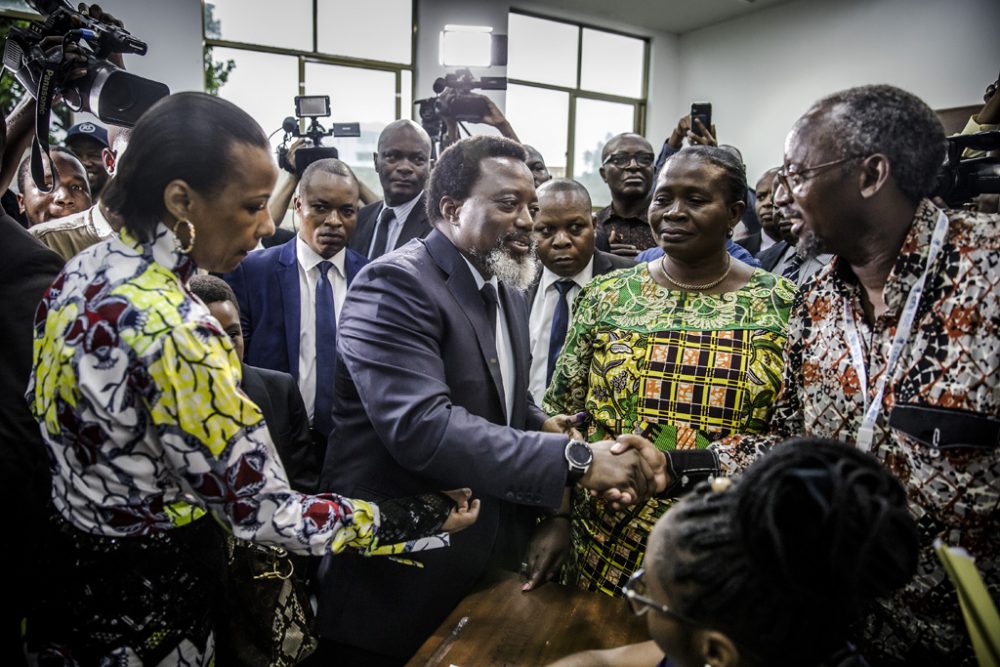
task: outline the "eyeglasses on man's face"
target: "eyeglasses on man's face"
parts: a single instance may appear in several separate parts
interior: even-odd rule
[[[634,154],[620,153],[615,153],[608,156],[603,160],[602,165],[611,164],[619,168],[624,168],[630,165],[634,160],[639,167],[649,167],[655,162],[655,155],[651,153],[638,153]]]
[[[850,156],[798,169],[791,165],[784,165],[777,173],[777,178],[780,183],[788,192],[795,193],[799,191],[806,181],[833,167],[847,162],[852,160],[859,159],[863,156]]]

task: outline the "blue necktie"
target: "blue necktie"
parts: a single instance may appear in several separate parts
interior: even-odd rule
[[[567,296],[569,291],[576,283],[570,280],[559,280],[553,284],[559,294],[552,322],[550,334],[546,381],[546,385],[550,384],[556,363],[565,339],[569,323],[569,305]]]
[[[316,386],[313,423],[316,430],[327,436],[332,428],[332,405],[336,351],[336,316],[332,285],[327,274],[333,263],[323,260],[319,265],[319,278],[316,284],[315,306],[316,362]]]
[[[796,250],[790,258],[782,273],[783,276],[797,285],[799,281],[800,271],[803,261],[803,260]]]

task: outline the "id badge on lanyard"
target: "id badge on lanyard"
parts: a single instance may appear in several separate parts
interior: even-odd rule
[[[904,305],[884,369],[875,387],[875,394],[869,401],[867,365],[850,301],[846,296],[843,300],[843,326],[851,357],[851,362],[856,374],[865,404],[864,418],[857,434],[856,443],[858,448],[866,452],[871,450],[874,437],[874,428],[882,407],[886,384],[893,371],[910,336],[927,278],[942,251],[949,227],[948,217],[940,210],[931,240],[928,256],[923,272],[911,289]]]

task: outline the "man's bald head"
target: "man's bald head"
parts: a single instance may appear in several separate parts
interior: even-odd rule
[[[411,120],[401,119],[388,124],[379,137],[377,151],[374,156],[375,168],[381,183],[385,202],[390,206],[399,206],[419,196],[424,189],[430,170],[431,140],[426,131],[419,125]]]
[[[356,188],[357,186],[357,180],[355,175],[351,169],[343,162],[338,159],[332,158],[325,158],[314,162],[307,166],[303,173],[298,186],[298,191],[301,196],[309,188],[314,177],[318,174],[323,173],[347,178],[354,182]]]
[[[636,133],[628,132],[616,135],[609,140],[605,145],[602,151],[602,162],[610,155],[618,151],[622,144],[637,144],[642,146],[646,152],[653,152],[652,146],[646,138]]]
[[[420,138],[424,144],[427,153],[429,154],[431,150],[431,138],[421,125],[409,119],[400,119],[390,122],[383,130],[379,136],[377,148],[380,153],[385,146],[392,145],[399,135],[414,135]]]

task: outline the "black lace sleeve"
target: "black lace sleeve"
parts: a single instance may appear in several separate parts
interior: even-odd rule
[[[433,535],[438,533],[455,504],[450,498],[441,493],[433,492],[414,496],[385,500],[378,503],[381,521],[377,535],[379,544],[395,544]]]

